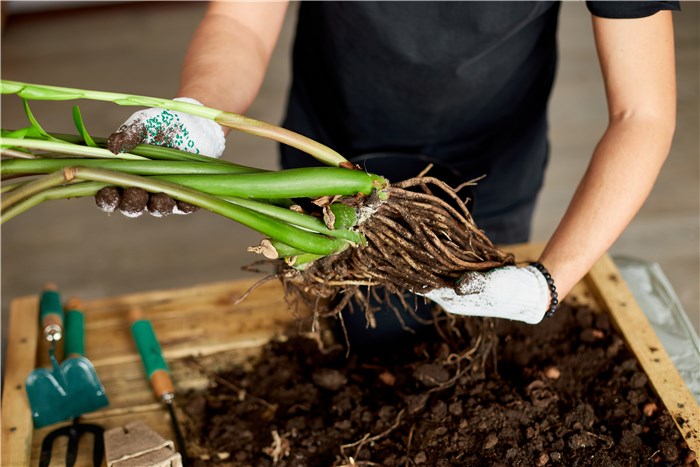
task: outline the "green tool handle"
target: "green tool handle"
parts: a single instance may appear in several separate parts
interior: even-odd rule
[[[40,297],[39,312],[40,325],[46,339],[50,341],[57,341],[62,338],[64,317],[64,313],[58,288],[55,284],[50,283],[45,285]]]
[[[148,379],[157,397],[160,399],[170,398],[174,393],[174,389],[167,364],[162,354],[161,348],[158,341],[152,326],[149,320],[141,318],[133,319],[134,312],[132,309],[132,317],[131,332],[139,352]]]
[[[73,358],[85,355],[85,342],[84,337],[85,333],[84,314],[80,311],[81,305],[77,299],[72,298],[66,303],[65,320],[65,333],[64,350],[65,358]]]

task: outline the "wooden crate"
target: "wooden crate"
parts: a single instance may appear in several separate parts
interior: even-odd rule
[[[174,439],[170,420],[166,410],[156,401],[146,381],[139,357],[131,338],[127,311],[137,304],[152,322],[178,390],[203,386],[207,381],[200,368],[193,368],[185,358],[189,356],[204,357],[209,371],[253,355],[272,336],[283,331],[295,319],[285,304],[280,284],[274,280],[259,287],[244,301],[235,305],[236,301],[256,280],[244,280],[205,285],[184,289],[156,291],[90,301],[85,303],[86,329],[86,355],[94,364],[110,400],[110,407],[83,416],[82,420],[102,425],[106,430],[139,419],[167,438]],[[681,434],[692,450],[700,453],[700,408],[671,361],[611,259],[607,255],[597,262],[585,279],[576,285],[568,299],[591,307],[598,312],[607,312],[636,356],[654,388],[675,420]],[[47,344],[38,338],[38,296],[16,298],[11,304],[4,389],[2,397],[2,467],[37,465],[42,438],[59,425],[34,430],[24,384],[25,377],[35,368],[48,366]],[[522,262],[534,260],[541,248],[535,244],[510,248]],[[61,465],[65,444],[55,446],[53,458]],[[92,450],[86,445],[79,452],[85,456]],[[89,465],[89,460],[82,458],[77,465]]]

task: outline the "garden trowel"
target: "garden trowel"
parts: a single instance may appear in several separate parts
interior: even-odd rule
[[[65,314],[60,306],[60,297],[55,287],[45,287],[40,302],[40,317],[45,337],[52,343],[49,352],[51,367],[34,370],[26,379],[25,384],[32,412],[34,424],[37,428],[67,420],[76,418],[82,414],[96,410],[109,404],[104,389],[91,362],[84,357],[84,318],[77,300],[71,300],[67,305]],[[61,334],[65,335],[64,344],[65,360],[59,365],[56,355],[56,342]],[[65,315],[65,326],[62,320]]]

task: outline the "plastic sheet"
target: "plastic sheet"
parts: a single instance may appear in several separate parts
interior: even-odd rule
[[[658,264],[620,256],[614,256],[613,260],[665,348],[671,359],[697,401],[700,403],[700,339],[682,306],[672,286]]]

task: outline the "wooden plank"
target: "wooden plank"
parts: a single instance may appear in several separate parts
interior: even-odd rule
[[[251,280],[215,284],[171,291],[158,291],[129,295],[106,300],[102,299],[85,303],[86,311],[86,354],[95,366],[135,362],[139,360],[131,338],[128,310],[137,304],[142,310],[144,317],[150,319],[159,338],[166,360],[195,354],[199,355],[219,352],[231,349],[258,347],[268,339],[271,329],[280,330],[293,318],[283,299],[282,287],[278,281],[271,281],[261,286],[247,299],[239,303],[235,301],[257,281]]]
[[[22,297],[12,301],[10,309],[10,319],[7,338],[7,346],[6,363],[2,401],[2,466],[28,466],[33,437],[33,422],[30,408],[24,384],[27,377],[35,368],[39,336],[38,297]]]
[[[624,339],[636,357],[657,393],[672,416],[683,437],[693,451],[700,454],[700,407],[682,378],[640,307],[610,257],[606,255],[594,265],[587,277],[597,295],[598,300],[605,306]]]

